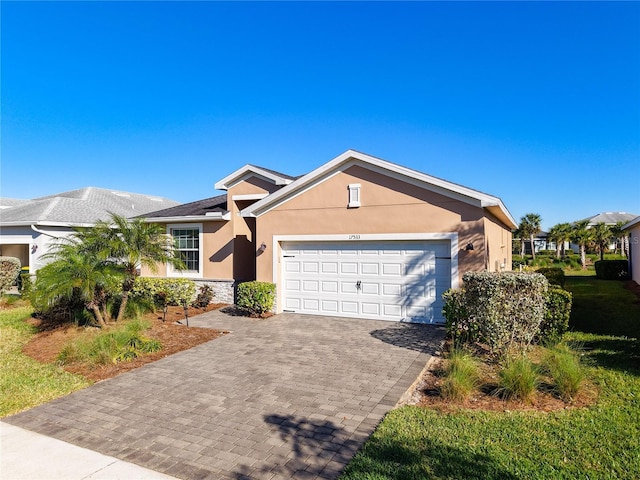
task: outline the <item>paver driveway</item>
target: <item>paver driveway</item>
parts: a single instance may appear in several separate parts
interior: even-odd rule
[[[283,314],[264,320],[254,320],[211,312],[191,319],[191,324],[229,330],[230,334],[17,415],[5,418],[5,422],[47,435],[173,476],[188,479],[211,478],[335,478],[374,429],[386,412],[393,408],[440,344],[444,333],[441,327],[375,321]]]

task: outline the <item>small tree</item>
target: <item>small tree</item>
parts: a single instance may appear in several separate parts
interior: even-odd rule
[[[548,235],[549,240],[553,241],[556,245],[556,258],[565,258],[565,243],[571,239],[571,225],[568,223],[561,223],[555,225],[549,230]]]
[[[587,245],[591,242],[592,238],[592,233],[589,227],[589,220],[587,219],[575,223],[573,227],[572,234],[571,238],[573,242],[579,245],[581,265],[584,270],[586,267],[586,249]]]
[[[540,215],[533,213],[529,213],[522,217],[518,229],[522,238],[529,237],[532,255],[533,260],[535,261],[535,252],[534,237],[540,232],[541,228],[541,219]]]
[[[612,236],[610,228],[604,222],[600,222],[595,225],[591,228],[592,234],[592,238],[598,250],[600,256],[600,260],[604,260],[604,252],[611,240]]]

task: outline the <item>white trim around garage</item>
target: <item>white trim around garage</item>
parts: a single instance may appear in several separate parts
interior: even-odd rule
[[[454,232],[450,233],[399,233],[377,234],[336,234],[314,235],[274,235],[272,243],[273,253],[272,278],[275,285],[276,283],[276,313],[282,313],[282,289],[277,286],[281,283],[281,274],[280,270],[282,262],[282,243],[287,242],[357,242],[380,241],[433,241],[442,240],[450,242],[451,262],[451,288],[458,288],[458,234]]]

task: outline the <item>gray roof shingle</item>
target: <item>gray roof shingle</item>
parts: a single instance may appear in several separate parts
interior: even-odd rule
[[[604,223],[608,225],[614,225],[619,222],[628,222],[634,219],[638,215],[625,212],[604,212],[582,220],[589,220],[589,225],[594,225],[598,223]]]
[[[48,222],[74,225],[95,223],[96,221],[108,219],[111,212],[129,218],[142,215],[153,211],[178,205],[178,202],[162,197],[150,195],[92,187],[87,187],[80,189],[18,202],[7,199],[0,199],[0,205],[14,204],[6,208],[0,209],[0,224],[11,225],[9,224],[31,222],[35,223]]]
[[[210,212],[219,212],[224,213],[227,209],[227,195],[220,195],[217,196],[175,206],[141,215],[146,218],[159,218],[168,217],[191,216],[200,216]]]

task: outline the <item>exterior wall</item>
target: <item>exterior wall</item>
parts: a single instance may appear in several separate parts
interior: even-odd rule
[[[500,222],[488,215],[484,220],[484,224],[485,236],[484,240],[485,250],[486,270],[493,272],[508,271],[512,269],[512,251],[511,247],[512,241],[512,232],[504,227]]]
[[[490,254],[484,240],[486,223],[485,212],[482,208],[471,205],[431,192],[359,166],[354,166],[325,180],[316,186],[257,218],[257,243],[266,243],[267,249],[257,260],[257,280],[278,282],[273,277],[273,256],[279,253],[273,251],[272,241],[273,235],[343,234],[347,235],[397,233],[458,233],[458,266],[459,276],[468,271],[485,270]],[[360,208],[347,208],[348,198],[348,184],[360,183],[361,203]],[[491,220],[492,237],[499,237],[499,224]],[[474,250],[464,250],[468,243],[473,243]],[[510,236],[505,233],[504,241],[510,241]],[[493,238],[488,245],[493,250]]]
[[[636,283],[640,284],[640,224],[637,224],[629,230],[630,263],[631,271],[631,277]]]

